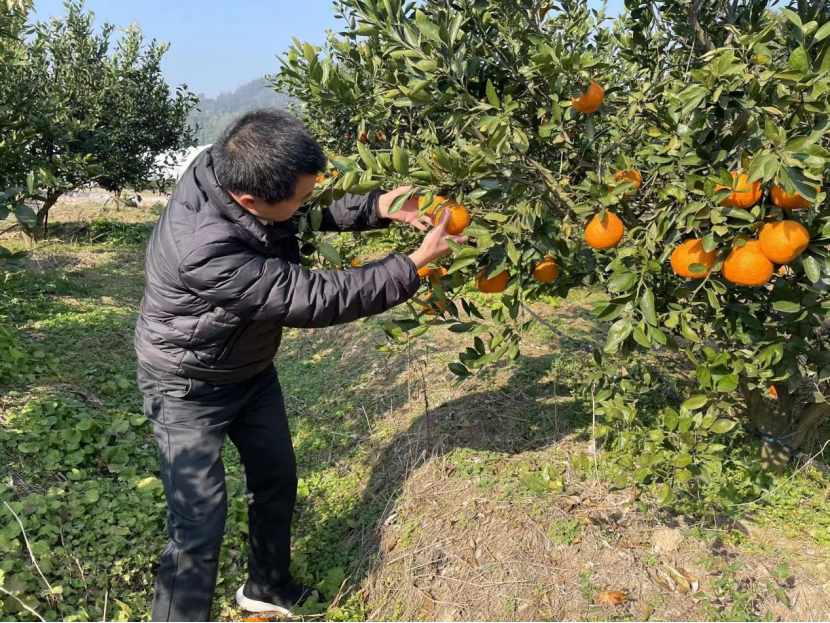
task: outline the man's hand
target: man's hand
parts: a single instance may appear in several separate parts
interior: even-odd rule
[[[412,197],[405,202],[401,209],[389,216],[389,211],[395,199],[400,196],[404,195],[412,190],[413,186],[403,186],[382,195],[378,199],[378,212],[380,217],[408,224],[422,231],[427,231],[427,226],[430,222],[429,217],[419,217],[418,197]]]
[[[419,270],[434,260],[446,255],[450,254],[452,250],[447,243],[448,238],[461,246],[468,241],[468,236],[456,236],[448,234],[445,229],[446,224],[450,217],[450,210],[443,210],[439,221],[435,226],[425,237],[419,249],[414,252],[409,256]]]

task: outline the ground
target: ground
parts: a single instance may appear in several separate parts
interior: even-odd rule
[[[332,601],[325,614],[311,607],[309,617],[336,620],[827,620],[830,615],[830,548],[829,479],[810,468],[791,469],[745,509],[739,520],[666,513],[634,504],[633,490],[612,490],[594,457],[590,398],[579,383],[590,346],[602,342],[604,330],[591,319],[589,302],[599,295],[583,289],[564,301],[541,302],[533,307],[557,332],[539,325],[527,336],[519,365],[494,367],[461,384],[447,369],[465,339],[438,327],[400,354],[382,354],[384,317],[328,330],[289,331],[276,361],[287,402],[301,474],[293,568],[298,579],[320,586]],[[136,387],[132,334],[142,290],[144,246],[159,209],[150,200],[138,208],[115,209],[84,201],[60,205],[52,219],[52,232],[4,282],[0,297],[0,351],[14,353],[0,364],[0,502],[0,575],[0,585],[14,597],[0,594],[0,620],[33,619],[15,597],[49,620],[147,620],[153,577],[164,538],[164,507],[150,425],[143,417]],[[230,506],[214,615],[220,620],[244,620],[231,598],[244,575],[247,520],[244,493],[235,451],[229,443],[225,454]],[[658,363],[682,384],[684,371],[669,359]],[[8,232],[0,243],[13,248],[20,243]]]

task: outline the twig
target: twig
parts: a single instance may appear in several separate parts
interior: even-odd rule
[[[108,589],[105,593],[102,618],[102,623],[106,623],[106,617],[108,601]]]
[[[33,609],[26,604],[19,598],[11,593],[6,589],[2,586],[0,586],[0,591],[11,597],[18,602],[19,605],[34,616],[38,618],[41,622],[45,623],[45,619],[40,615]]]
[[[4,504],[14,517],[19,525],[26,545],[31,558],[32,562],[46,585],[51,592],[53,588],[41,570],[38,564],[27,537],[24,526],[20,518],[13,510],[8,503],[4,501]]]
[[[14,229],[19,227],[19,223],[15,223],[15,224],[1,232],[0,231],[0,235],[3,235],[13,230]]]

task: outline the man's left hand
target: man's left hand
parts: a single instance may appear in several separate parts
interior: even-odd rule
[[[381,195],[378,199],[378,213],[383,218],[397,221],[408,224],[422,231],[427,231],[428,225],[432,223],[428,216],[419,216],[419,197],[413,197],[406,200],[401,209],[390,215],[389,211],[395,199],[400,196],[406,194],[412,190],[413,186],[402,186],[392,191]]]

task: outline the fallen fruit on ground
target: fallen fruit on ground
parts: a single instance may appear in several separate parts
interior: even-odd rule
[[[350,265],[355,268],[362,266],[362,262],[359,258],[355,258],[351,260]]]
[[[556,280],[559,274],[559,268],[551,256],[546,256],[544,261],[537,263],[533,271],[532,276],[539,281],[545,283],[550,283]]]
[[[744,245],[733,249],[723,264],[722,274],[725,279],[739,285],[752,286],[764,285],[772,276],[774,269],[773,263],[762,253],[760,241],[754,240],[748,240]]]
[[[691,279],[699,279],[708,276],[711,268],[714,264],[717,258],[717,251],[705,252],[703,245],[702,240],[697,238],[693,238],[685,241],[676,247],[671,256],[671,265],[675,273],[683,277]],[[703,266],[707,269],[700,272],[694,272],[691,267],[695,264]]]
[[[501,293],[506,289],[509,281],[509,275],[506,271],[498,274],[492,277],[487,278],[487,269],[483,269],[476,274],[476,285],[479,291],[486,293]]]
[[[615,606],[624,604],[629,601],[628,595],[619,591],[613,591],[603,590],[598,593],[596,597],[596,603],[600,605]]]
[[[783,188],[777,185],[773,184],[770,191],[770,198],[773,204],[783,210],[797,210],[809,208],[813,203],[805,198],[796,191],[793,195],[788,194]],[[817,192],[821,192],[821,188],[817,187]]]
[[[587,90],[583,92],[578,99],[572,97],[572,106],[579,112],[585,114],[592,114],[601,106],[604,100],[604,90],[598,83],[592,82]]]
[[[802,254],[810,244],[810,235],[807,229],[797,221],[787,220],[764,224],[760,232],[759,240],[762,253],[771,261],[777,264],[787,264]]]
[[[730,195],[720,203],[721,206],[747,209],[753,206],[760,200],[762,193],[762,189],[760,180],[749,183],[747,174],[740,174],[736,171],[732,171],[731,176],[737,181]],[[719,184],[715,186],[715,191],[727,189],[728,187]]]
[[[614,214],[610,212],[606,212],[605,216],[601,221],[599,214],[595,215],[586,228],[585,233],[585,240],[592,248],[600,250],[608,249],[617,246],[622,239],[625,231],[622,221]]]

